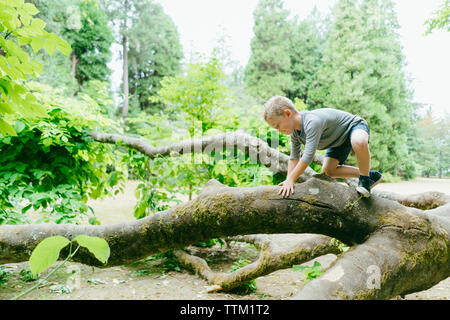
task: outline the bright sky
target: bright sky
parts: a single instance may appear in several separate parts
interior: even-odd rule
[[[415,91],[414,101],[430,105],[438,116],[450,111],[450,33],[436,29],[431,35],[423,36],[425,29],[423,24],[441,4],[443,0],[393,0],[396,4],[397,14],[400,26],[400,38],[407,64],[406,70],[413,81],[412,86]],[[246,65],[250,55],[250,41],[253,36],[253,12],[259,0],[191,0],[187,1],[179,0],[154,0],[163,6],[164,10],[172,19],[177,27],[186,58],[191,57],[193,52],[201,52],[208,55],[217,44],[217,38],[225,33],[228,37],[228,43],[232,59],[239,61],[242,66]],[[328,13],[336,0],[284,0],[285,8],[301,18],[306,17],[315,5],[323,13]],[[114,79],[121,79],[121,67],[115,67]]]

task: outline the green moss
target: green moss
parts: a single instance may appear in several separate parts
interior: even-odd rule
[[[426,219],[410,213],[406,211],[394,211],[392,212],[383,213],[380,219],[380,226],[394,226],[403,229],[403,239],[405,240],[403,249],[402,259],[404,263],[413,266],[417,264],[430,263],[435,263],[437,262],[444,263],[449,259],[448,254],[447,240],[445,232],[441,234],[434,229],[432,223]]]
[[[445,239],[441,236],[434,235],[431,239],[427,239],[425,243],[416,243],[408,249],[404,251],[401,257],[404,264],[408,268],[413,268],[417,265],[424,265],[431,264],[429,265],[441,264],[445,264],[449,259],[450,251]],[[417,250],[419,245],[424,249],[421,250]]]
[[[299,202],[298,206],[298,210],[299,209],[303,211],[306,211],[311,209],[311,205],[307,204],[309,203]]]
[[[192,212],[195,205],[198,201],[198,200],[192,203],[190,202],[184,203],[179,205],[173,209],[173,213],[178,216],[181,217],[187,214],[188,213]]]
[[[235,198],[231,194],[223,193],[219,194],[197,201],[191,208],[192,216],[193,220],[197,223],[202,223],[208,221],[211,217],[212,213],[214,216],[214,220],[221,220],[226,217],[228,213],[230,208],[234,208],[238,204]]]
[[[398,227],[404,229],[417,229],[429,234],[432,227],[430,222],[424,218],[421,217],[404,210],[393,210],[388,212],[377,213],[379,220],[379,227],[387,226],[391,226]]]
[[[319,202],[317,198],[313,196],[307,195],[309,196],[304,197],[304,201],[305,201],[311,204],[312,205],[313,205]]]
[[[376,295],[376,291],[375,289],[371,289],[367,291],[366,291],[356,294],[355,295],[353,298],[355,300],[369,300],[374,299],[374,298]]]
[[[273,196],[274,198],[274,191],[269,189],[266,189],[262,191],[261,198],[263,200],[268,200],[272,198]]]
[[[417,208],[423,210],[430,210],[441,206],[445,204],[445,203],[438,201],[440,202],[437,202],[433,200],[429,200],[425,202],[418,205],[416,202],[405,201],[399,202],[404,206]]]
[[[381,289],[362,290],[361,292],[354,295],[353,299],[382,299],[389,298],[391,294],[397,295],[401,295],[426,286],[426,284],[439,278],[438,274],[438,270],[444,270],[448,268],[450,256],[450,249],[446,232],[437,232],[433,227],[432,223],[425,218],[420,217],[405,211],[393,211],[380,214],[380,228],[384,226],[391,226],[399,228],[397,235],[402,246],[399,253],[400,263],[393,268],[383,268],[388,271],[382,273],[380,281]],[[337,291],[334,294],[344,299],[348,298],[347,294]]]
[[[337,290],[332,294],[335,296],[337,296],[345,300],[349,300],[350,299],[349,295],[345,293],[338,290]]]

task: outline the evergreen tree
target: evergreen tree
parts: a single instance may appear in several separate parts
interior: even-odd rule
[[[98,4],[92,0],[83,0],[78,2],[80,16],[81,28],[77,30],[72,28],[65,27],[62,32],[62,36],[70,43],[73,50],[71,55],[72,61],[72,75],[81,87],[85,81],[96,80],[107,81],[111,71],[107,65],[111,56],[110,48],[113,41],[112,31],[108,26],[108,21],[107,16],[103,10],[99,8]]]
[[[113,34],[116,42],[122,46],[122,59],[123,63],[122,68],[123,72],[122,93],[123,100],[122,113],[123,120],[125,120],[128,115],[129,105],[129,96],[128,63],[129,21],[134,13],[134,0],[99,0],[101,5],[113,26]]]
[[[319,67],[323,51],[324,36],[321,34],[319,25],[323,22],[316,7],[307,19],[300,21],[296,18],[293,23],[293,31],[290,40],[290,48],[291,66],[290,70],[293,81],[292,89],[287,91],[287,96],[292,100],[298,98],[307,104],[309,91],[316,80]]]
[[[334,20],[327,38],[327,41],[319,72],[317,76],[318,80],[317,87],[311,92],[309,101],[312,108],[325,107],[342,108],[344,104],[348,106],[355,104],[348,93],[352,91],[351,85],[359,83],[354,80],[356,70],[360,70],[364,69],[364,64],[362,60],[360,50],[363,39],[362,34],[362,19],[358,11],[354,0],[341,0],[337,4],[334,10]]]
[[[425,116],[419,119],[416,126],[417,136],[415,147],[415,155],[420,161],[418,165],[421,175],[428,177],[433,176],[438,176],[441,178],[450,174],[450,114],[447,114],[440,119],[434,119],[430,108]]]
[[[183,57],[182,48],[179,39],[178,31],[171,18],[165,13],[160,5],[150,0],[135,1],[135,13],[132,17],[129,39],[129,53],[128,51],[129,63],[128,69],[131,100],[131,108],[138,110],[144,110],[151,113],[155,112],[163,107],[162,103],[152,102],[149,98],[155,95],[161,87],[160,81],[165,77],[170,77],[176,75],[180,70],[180,61]]]
[[[229,42],[230,37],[226,32],[224,28],[216,40],[216,44],[213,50],[213,54],[223,66],[224,77],[221,80],[225,86],[229,88],[231,97],[232,98],[227,100],[231,103],[227,106],[224,106],[225,109],[231,109],[236,107],[240,110],[246,111],[241,106],[256,106],[257,104],[256,100],[249,94],[248,89],[245,84],[244,78],[245,66],[242,66],[238,61],[233,59]]]
[[[312,90],[309,101],[312,107],[330,107],[347,111],[361,116],[367,120],[371,129],[370,145],[372,154],[372,167],[383,171],[410,177],[414,171],[413,162],[407,147],[407,139],[412,130],[413,105],[411,101],[412,93],[408,88],[403,70],[404,60],[397,34],[398,24],[391,0],[363,0],[360,6],[356,0],[340,0],[334,10],[334,20],[328,36],[321,67],[318,73],[317,87]]]
[[[254,36],[251,41],[251,55],[245,71],[245,81],[251,94],[258,100],[262,102],[276,94],[286,95],[293,87],[293,83],[292,76],[290,72],[291,62],[289,51],[292,25],[287,19],[290,12],[283,8],[283,4],[281,0],[260,0],[253,14],[254,18]]]
[[[66,57],[59,55],[50,57],[41,54],[38,59],[43,62],[44,66],[47,71],[40,79],[54,86],[72,86],[72,93],[77,92],[84,82],[91,80],[107,81],[110,71],[107,65],[111,54],[110,49],[113,39],[111,30],[108,26],[107,16],[94,0],[81,0],[77,1],[63,0],[33,0],[39,11],[38,17],[46,22],[48,30],[50,30],[68,41],[72,48],[72,52],[68,61]],[[76,80],[73,84],[69,76]]]
[[[171,19],[163,11],[161,6],[152,0],[102,0],[103,5],[114,27],[116,40],[122,47],[123,71],[123,99],[122,118],[126,119],[129,114],[129,101],[134,112],[145,110],[153,112],[161,108],[161,104],[153,102],[149,98],[155,95],[160,86],[161,79],[165,76],[173,76],[180,70],[179,62],[183,56],[177,30]]]

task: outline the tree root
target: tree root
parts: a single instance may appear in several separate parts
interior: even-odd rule
[[[407,207],[417,208],[423,210],[428,210],[436,208],[450,203],[450,197],[444,193],[433,191],[416,194],[408,195],[402,195],[389,192],[381,191],[377,191],[376,195],[380,197],[396,201]]]
[[[413,229],[405,232],[394,226],[390,226],[382,229],[373,234],[365,243],[355,246],[343,254],[318,278],[306,284],[300,292],[291,299],[297,300],[346,299],[366,300],[371,299],[389,299],[398,295],[403,296],[407,294],[428,289],[450,275],[449,262],[448,264],[450,250],[446,242],[446,233],[423,236],[414,235],[420,231]]]
[[[436,191],[430,191],[422,193],[405,195],[392,192],[381,191],[375,190],[371,191],[373,195],[383,198],[395,201],[407,207],[420,209],[421,210],[429,210],[437,208],[445,205],[450,204],[450,196],[444,193]],[[356,187],[358,183],[358,180],[353,178],[344,179],[347,184],[352,187]]]
[[[208,292],[226,291],[230,291],[243,284],[258,277],[266,275],[280,269],[285,269],[290,267],[295,264],[301,264],[323,255],[330,253],[337,254],[341,252],[338,241],[327,236],[308,234],[280,234],[270,235],[259,234],[255,235],[251,235],[228,237],[226,241],[240,241],[252,243],[261,251],[257,260],[231,273],[217,272],[212,271],[205,260],[181,250],[176,250],[174,254],[184,266],[192,270],[203,279],[207,280],[210,285]],[[281,243],[288,240],[290,244],[286,249]]]

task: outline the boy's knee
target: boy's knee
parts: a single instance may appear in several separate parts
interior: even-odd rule
[[[352,134],[351,139],[351,143],[353,150],[356,150],[367,149],[368,147],[369,136],[367,132],[361,129],[356,129]]]
[[[335,169],[328,167],[323,167],[322,171],[323,171],[324,174],[330,177],[334,177],[333,176],[335,173]]]
[[[356,138],[351,140],[351,143],[353,150],[360,150],[367,149],[368,147],[368,140],[364,138]]]

